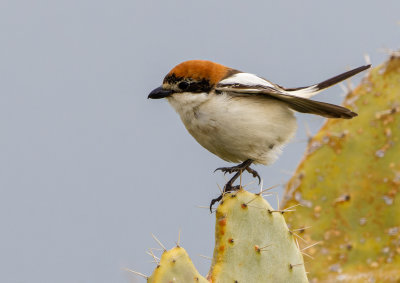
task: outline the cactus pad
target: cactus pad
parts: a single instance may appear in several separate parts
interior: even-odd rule
[[[276,211],[259,195],[242,190],[237,192],[226,194],[216,212],[216,230],[215,234],[216,240],[212,265],[208,278],[212,283],[235,282],[307,282],[303,259],[295,240],[294,235],[290,232],[280,211]]]
[[[303,205],[296,213],[287,216],[288,226],[309,225],[313,228],[305,230],[301,237],[311,241],[322,241],[321,245],[315,247],[309,251],[316,258],[307,265],[311,282],[400,282],[400,57],[392,57],[388,62],[372,70],[359,86],[346,97],[345,106],[350,107],[360,115],[352,120],[328,120],[319,132],[309,143],[307,153],[294,176],[287,185],[285,196],[286,207],[299,203]]]
[[[195,268],[186,251],[181,247],[177,246],[170,250],[166,251],[162,254],[161,259],[159,263],[151,276],[147,280],[148,283],[161,283],[182,282],[188,283],[192,282],[197,283],[204,283],[208,282],[205,278],[201,276]]]

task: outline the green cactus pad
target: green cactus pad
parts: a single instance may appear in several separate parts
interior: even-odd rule
[[[160,262],[157,266],[152,275],[148,278],[147,283],[166,283],[177,282],[188,283],[192,282],[199,283],[209,283],[206,279],[200,275],[194,266],[187,253],[182,247],[177,246],[170,250],[166,251],[162,254]]]
[[[306,275],[302,256],[296,244],[295,237],[289,230],[281,212],[274,212],[272,207],[259,195],[240,190],[236,192],[225,195],[216,212],[216,230],[215,234],[216,240],[212,265],[208,278],[212,283],[235,282],[241,283],[256,282],[308,282]]]
[[[295,175],[287,185],[285,196],[286,208],[299,203],[303,205],[297,212],[286,217],[289,227],[313,226],[302,233],[302,237],[312,242],[322,241],[321,245],[313,247],[309,252],[315,259],[306,265],[311,282],[400,282],[400,58],[392,57],[388,62],[372,70],[359,86],[347,96],[344,104],[360,115],[350,120],[329,119],[319,132],[309,143],[306,155],[297,170]]]

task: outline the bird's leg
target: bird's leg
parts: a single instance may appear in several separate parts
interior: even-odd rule
[[[254,170],[250,168],[251,163],[252,164],[253,160],[249,159],[236,166],[230,167],[225,167],[217,168],[214,172],[219,170],[223,172],[224,172],[224,174],[228,173],[232,173],[236,172],[234,176],[228,181],[224,187],[223,193],[217,198],[213,199],[210,204],[210,211],[212,211],[212,207],[215,203],[220,201],[225,193],[228,192],[238,190],[240,189],[240,185],[238,186],[233,186],[233,184],[236,180],[241,174],[244,170],[248,171],[251,174],[259,179],[259,183],[261,181],[259,174]]]

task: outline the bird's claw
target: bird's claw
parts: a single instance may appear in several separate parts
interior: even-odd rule
[[[226,167],[221,167],[214,170],[214,174],[216,171],[220,171],[224,173],[225,176],[228,172],[230,174],[243,171],[245,170],[250,173],[253,177],[258,179],[258,183],[260,184],[261,182],[261,178],[258,173],[258,172],[248,166],[249,167],[243,168],[243,166],[238,165],[240,166]]]
[[[261,182],[261,178],[257,171],[256,171],[253,169],[249,167],[246,168],[246,169],[254,178],[258,178],[258,184],[262,183]]]
[[[238,166],[234,166],[232,167],[221,167],[214,170],[214,174],[216,171],[220,171],[224,173],[224,175],[227,173],[231,174],[237,172],[242,171],[246,168],[243,168]]]
[[[213,205],[221,200],[223,196],[223,194],[222,194],[216,198],[212,199],[210,203],[209,210],[210,208],[210,213],[212,213],[212,209]]]
[[[210,210],[212,213],[212,207],[215,203],[220,201],[225,193],[231,191],[238,190],[242,187],[240,186],[232,186],[232,185],[235,181],[245,170],[252,174],[254,178],[258,178],[260,184],[261,180],[261,179],[258,173],[254,170],[249,167],[252,164],[253,160],[249,159],[236,166],[230,167],[223,167],[217,168],[214,172],[218,171],[222,171],[224,174],[229,173],[235,173],[235,175],[228,181],[224,187],[223,193],[217,198],[213,199],[210,204]]]
[[[214,173],[218,171],[220,171],[224,173],[224,175],[227,173],[231,173],[229,169],[231,168],[228,167],[221,167],[216,169],[215,168]]]
[[[230,171],[229,168],[219,168],[216,170],[223,172],[223,173],[225,176],[228,172],[229,174],[233,173],[231,169]]]
[[[214,204],[222,200],[223,196],[228,192],[240,190],[241,186],[240,185],[236,186],[232,186],[229,182],[224,186],[224,190],[222,194],[221,192],[221,195],[214,199],[212,199],[209,207],[210,209],[210,213],[212,213],[212,208]]]

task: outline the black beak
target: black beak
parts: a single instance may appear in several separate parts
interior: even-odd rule
[[[148,98],[155,99],[159,99],[167,97],[173,94],[173,91],[169,90],[166,90],[161,87],[159,87],[155,89],[148,95]]]

